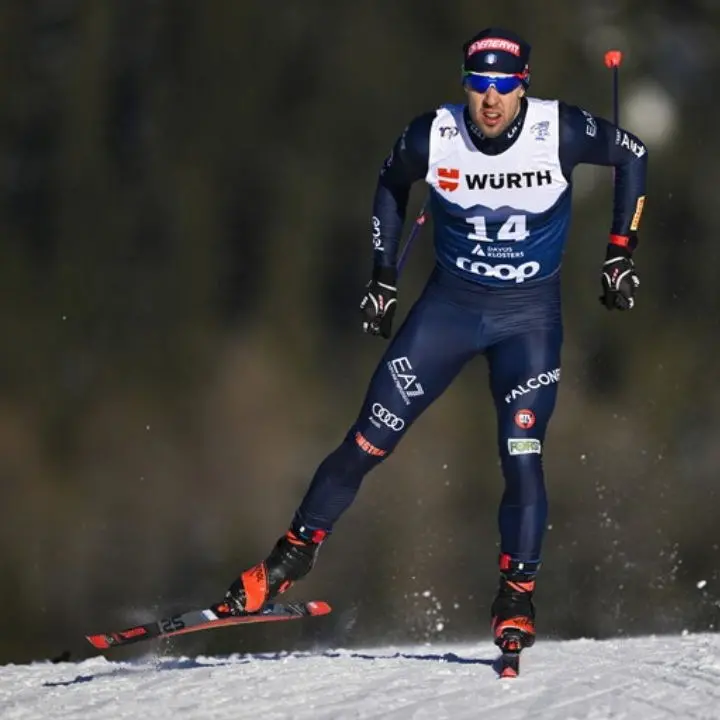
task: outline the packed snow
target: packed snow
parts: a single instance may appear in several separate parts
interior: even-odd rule
[[[40,662],[0,667],[0,719],[5,720],[95,720],[180,720],[197,719],[329,720],[381,718],[385,720],[499,719],[596,720],[607,718],[636,720],[720,718],[720,634],[685,635],[607,640],[541,641],[523,653],[520,678],[499,680],[491,665],[497,654],[490,641],[467,645],[426,645],[396,648],[320,650],[300,653],[184,657],[150,656],[131,661],[113,661],[112,652],[80,662]]]

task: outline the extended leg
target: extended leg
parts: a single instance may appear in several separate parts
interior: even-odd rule
[[[343,441],[319,466],[288,531],[278,542],[267,560],[243,573],[229,588],[228,597],[239,610],[255,610],[310,571],[315,561],[320,545],[342,514],[352,503],[366,474],[390,454],[415,420],[449,385],[464,365],[476,352],[475,345],[477,316],[453,305],[423,296],[416,304],[385,353],[374,374],[359,414]]]

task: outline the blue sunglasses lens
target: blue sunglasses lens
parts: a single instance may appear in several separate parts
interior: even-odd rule
[[[481,93],[486,93],[493,85],[499,94],[506,94],[511,92],[522,84],[522,78],[516,75],[508,76],[491,76],[479,75],[465,72],[464,76],[465,82],[475,91]]]

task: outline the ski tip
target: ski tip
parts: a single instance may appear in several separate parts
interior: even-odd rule
[[[499,679],[512,679],[518,677],[518,673],[514,668],[510,667],[504,667],[500,672]]]
[[[331,606],[327,602],[321,601],[309,601],[306,605],[308,609],[313,616],[319,616],[329,614],[332,610]]]
[[[97,634],[95,635],[87,635],[86,638],[95,648],[100,649],[108,649],[110,646],[107,636],[103,634]]]

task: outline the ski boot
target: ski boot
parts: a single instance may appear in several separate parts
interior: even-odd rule
[[[231,584],[224,597],[234,615],[258,612],[272,599],[285,592],[298,580],[305,576],[313,568],[320,547],[327,534],[324,530],[312,530],[301,526],[291,528],[278,540],[270,554],[264,561],[245,571]]]
[[[532,600],[535,587],[535,576],[540,563],[525,563],[513,561],[506,555],[500,555],[500,568],[501,574],[498,592],[492,605],[491,610],[494,641],[502,653],[499,670],[501,677],[516,677],[519,673],[519,657],[522,649],[533,646],[535,639],[535,612]]]

